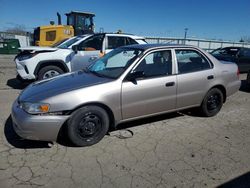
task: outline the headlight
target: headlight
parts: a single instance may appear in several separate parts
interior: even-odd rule
[[[19,61],[21,61],[32,58],[33,57],[38,54],[36,53],[29,53],[31,54],[22,55],[18,57]]]
[[[45,113],[49,112],[50,106],[49,104],[39,103],[33,103],[25,102],[20,104],[20,108],[21,108],[27,112],[27,113],[34,114],[38,114]]]

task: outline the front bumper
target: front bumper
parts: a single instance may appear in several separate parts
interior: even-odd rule
[[[19,108],[18,104],[16,99],[12,107],[12,111],[11,115],[13,124],[13,127],[15,131],[20,137],[31,140],[53,141],[56,141],[60,129],[65,122],[69,117],[70,116],[59,115],[61,116],[51,115],[33,115],[26,113],[23,109]]]
[[[30,70],[31,71],[30,69],[29,71],[26,65],[26,62],[24,61],[19,61],[16,57],[15,59],[16,69],[19,76],[24,80],[32,80],[36,78],[34,74],[31,74]]]

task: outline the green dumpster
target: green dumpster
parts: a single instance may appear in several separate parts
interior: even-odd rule
[[[0,54],[16,54],[18,53],[18,49],[20,46],[19,40],[17,39],[3,39],[1,40],[0,41]]]

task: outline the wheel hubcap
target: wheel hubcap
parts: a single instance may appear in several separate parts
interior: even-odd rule
[[[207,105],[209,111],[212,111],[218,108],[221,102],[221,98],[220,98],[219,94],[215,94],[213,95],[212,95],[208,98]]]
[[[44,79],[53,77],[59,75],[60,73],[54,70],[50,70],[50,71],[45,72],[43,78]]]
[[[81,137],[86,138],[94,136],[98,133],[101,127],[101,120],[97,115],[92,114],[84,116],[78,126],[78,132]]]

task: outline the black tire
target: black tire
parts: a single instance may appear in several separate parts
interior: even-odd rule
[[[222,108],[223,102],[223,94],[221,90],[217,88],[212,88],[214,89],[209,90],[205,97],[204,98],[200,108],[201,112],[201,115],[207,117],[215,116],[220,110]]]
[[[38,71],[38,75],[37,78],[38,80],[42,80],[47,78],[53,77],[53,73],[54,73],[54,76],[56,76],[60,74],[63,74],[64,72],[62,69],[57,66],[49,65],[50,66],[46,66],[42,68]],[[49,77],[50,76],[46,76],[46,73],[50,72],[52,73],[52,75]]]
[[[107,132],[109,128],[109,117],[107,113],[103,108],[96,106],[85,106],[75,111],[72,115],[68,122],[68,135],[69,139],[74,145],[79,146],[90,146],[97,143],[104,137]]]

